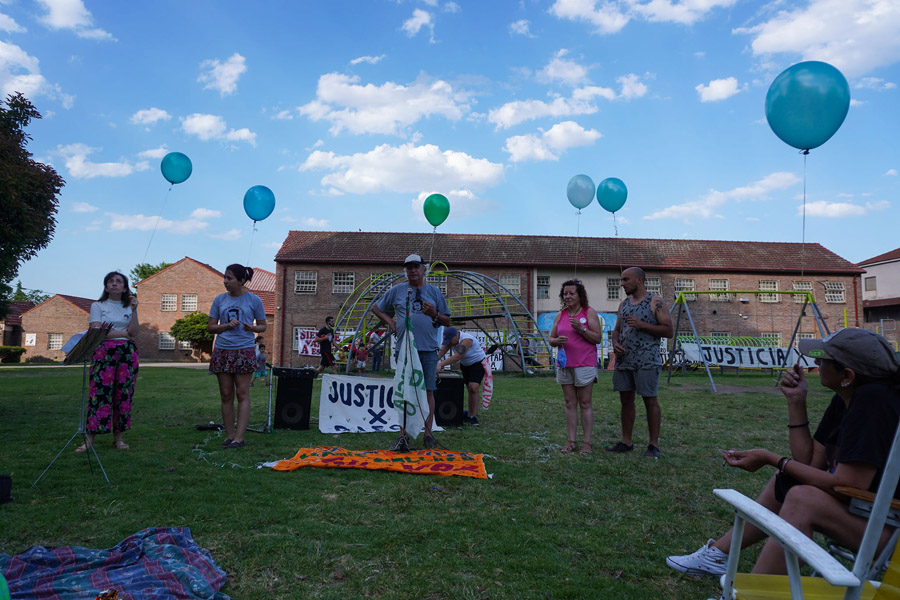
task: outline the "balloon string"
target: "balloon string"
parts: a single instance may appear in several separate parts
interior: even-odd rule
[[[804,275],[805,265],[805,243],[806,199],[807,175],[807,158],[809,151],[804,149],[801,153],[803,156],[803,198],[802,221],[801,259],[800,261],[801,271],[801,279]]]
[[[577,269],[579,256],[580,252],[579,248],[580,244],[580,220],[581,210],[577,210],[576,242],[575,262],[574,267],[574,275],[572,276],[577,276]]]
[[[158,216],[150,237],[144,256],[141,262],[146,263],[147,258],[149,251],[151,245],[162,214],[168,197],[174,186],[174,184],[170,184],[163,201],[162,207]]]
[[[615,238],[616,258],[620,268],[620,277],[624,269],[622,264],[621,251],[620,241],[618,237],[618,233],[616,215],[614,211],[613,214]]]
[[[431,244],[431,248],[429,254],[429,264],[431,263],[433,254],[434,245],[436,233],[436,227],[438,226],[434,226],[433,228]]]
[[[252,266],[252,254],[253,242],[255,234],[257,230],[257,221],[254,219],[252,228],[250,244],[250,248],[248,254],[247,266]]]

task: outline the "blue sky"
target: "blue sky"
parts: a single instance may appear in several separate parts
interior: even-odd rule
[[[19,270],[25,288],[95,297],[106,271],[191,257],[221,268],[235,261],[274,270],[274,254],[291,229],[431,232],[421,210],[424,197],[437,191],[449,197],[452,212],[438,232],[559,235],[638,237],[801,242],[804,158],[772,134],[764,116],[765,93],[778,72],[801,60],[824,60],[839,68],[850,83],[852,102],[846,121],[834,137],[806,158],[806,237],[855,262],[897,248],[900,110],[900,0],[829,0],[760,2],[749,0],[537,0],[474,2],[463,0],[182,1],[0,0],[0,92],[23,91],[45,117],[29,127],[34,158],[53,165],[65,179],[54,242]],[[567,181],[580,172],[600,181],[615,176],[627,184],[629,199],[614,221],[596,202],[578,215],[566,198]],[[267,185],[276,195],[276,211],[254,229],[242,206],[243,193],[252,185]],[[193,176],[170,190],[159,170],[161,157],[172,151],[184,152],[193,161]]]

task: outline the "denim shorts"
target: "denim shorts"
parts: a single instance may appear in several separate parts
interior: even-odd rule
[[[425,387],[426,390],[431,391],[436,390],[436,372],[438,360],[437,351],[433,350],[434,351],[418,351],[419,358],[422,365]]]

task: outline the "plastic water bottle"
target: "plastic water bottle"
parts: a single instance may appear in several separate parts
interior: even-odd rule
[[[562,368],[566,368],[566,354],[564,348],[559,348],[557,355],[557,367]]]

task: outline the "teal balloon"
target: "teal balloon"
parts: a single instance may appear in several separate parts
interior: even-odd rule
[[[605,210],[614,213],[623,207],[627,198],[627,189],[623,181],[617,178],[611,177],[603,180],[599,185],[597,189],[597,201]]]
[[[580,210],[590,205],[594,198],[596,192],[592,179],[586,175],[580,174],[572,177],[567,186],[567,198],[572,205]]]
[[[435,227],[443,223],[449,215],[450,209],[450,204],[447,198],[441,194],[432,194],[426,198],[423,208],[425,216],[429,223]]]
[[[178,152],[170,152],[162,159],[161,166],[161,171],[166,180],[173,184],[178,184],[187,180],[190,176],[192,172],[192,165],[191,161],[185,154]]]
[[[270,216],[274,209],[275,205],[275,197],[272,191],[268,187],[260,185],[256,185],[248,189],[245,194],[243,202],[245,212],[253,221],[261,221]]]
[[[833,136],[841,126],[848,112],[850,103],[850,89],[847,81],[838,69],[827,63],[816,61],[808,61],[793,65],[777,76],[769,88],[765,103],[766,118],[772,130],[782,141],[798,149],[807,150],[820,146]]]

